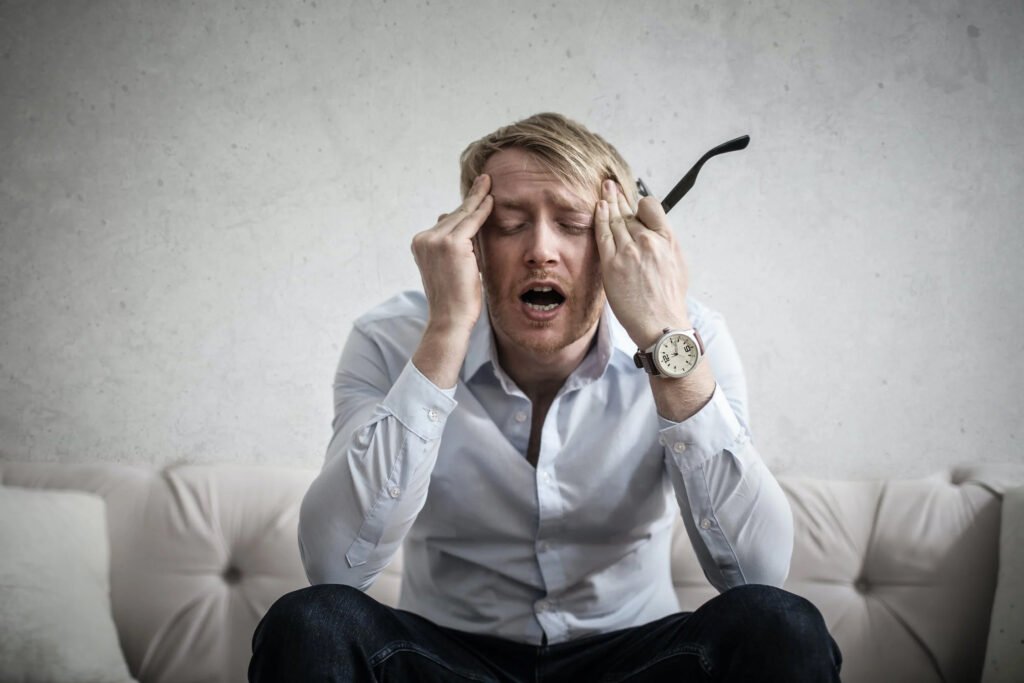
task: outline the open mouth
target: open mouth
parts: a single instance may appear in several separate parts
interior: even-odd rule
[[[521,293],[519,298],[530,309],[541,312],[553,311],[565,302],[566,297],[557,289],[549,285],[534,285]]]

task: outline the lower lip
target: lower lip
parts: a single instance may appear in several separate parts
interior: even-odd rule
[[[564,302],[553,309],[549,310],[537,310],[524,302],[520,302],[522,311],[527,318],[533,321],[541,322],[550,321],[556,317],[564,306]]]

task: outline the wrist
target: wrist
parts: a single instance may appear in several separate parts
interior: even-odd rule
[[[665,317],[664,321],[654,321],[647,324],[637,332],[629,332],[630,336],[637,345],[639,349],[646,351],[658,341],[665,333],[665,329],[674,330],[689,330],[694,328],[687,315],[676,318]]]
[[[681,378],[672,378],[650,377],[650,384],[654,397],[657,411],[660,416],[674,422],[683,422],[694,415],[710,402],[717,386],[713,374],[707,364],[702,364],[690,374]]]
[[[444,339],[452,343],[456,343],[464,339],[467,343],[477,320],[461,316],[440,316],[430,315],[423,333],[425,337]]]
[[[472,327],[444,325],[429,322],[418,347],[412,358],[413,365],[426,377],[440,388],[447,389],[455,386],[468,349]]]

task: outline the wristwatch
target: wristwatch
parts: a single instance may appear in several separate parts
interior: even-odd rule
[[[657,342],[645,351],[640,349],[634,354],[635,367],[644,369],[649,375],[673,378],[685,377],[696,368],[704,356],[704,345],[699,333],[696,329],[682,330],[665,328],[662,335]]]

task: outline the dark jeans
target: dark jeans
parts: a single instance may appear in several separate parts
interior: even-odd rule
[[[338,585],[317,585],[286,594],[273,605],[255,631],[248,679],[255,683],[291,681],[424,682],[428,681],[553,682],[768,681],[838,681],[841,656],[818,610],[807,600],[778,588],[756,585],[737,587],[712,599],[695,612],[674,614],[644,625],[552,645],[535,646],[441,627],[414,614],[384,606],[356,589]]]

